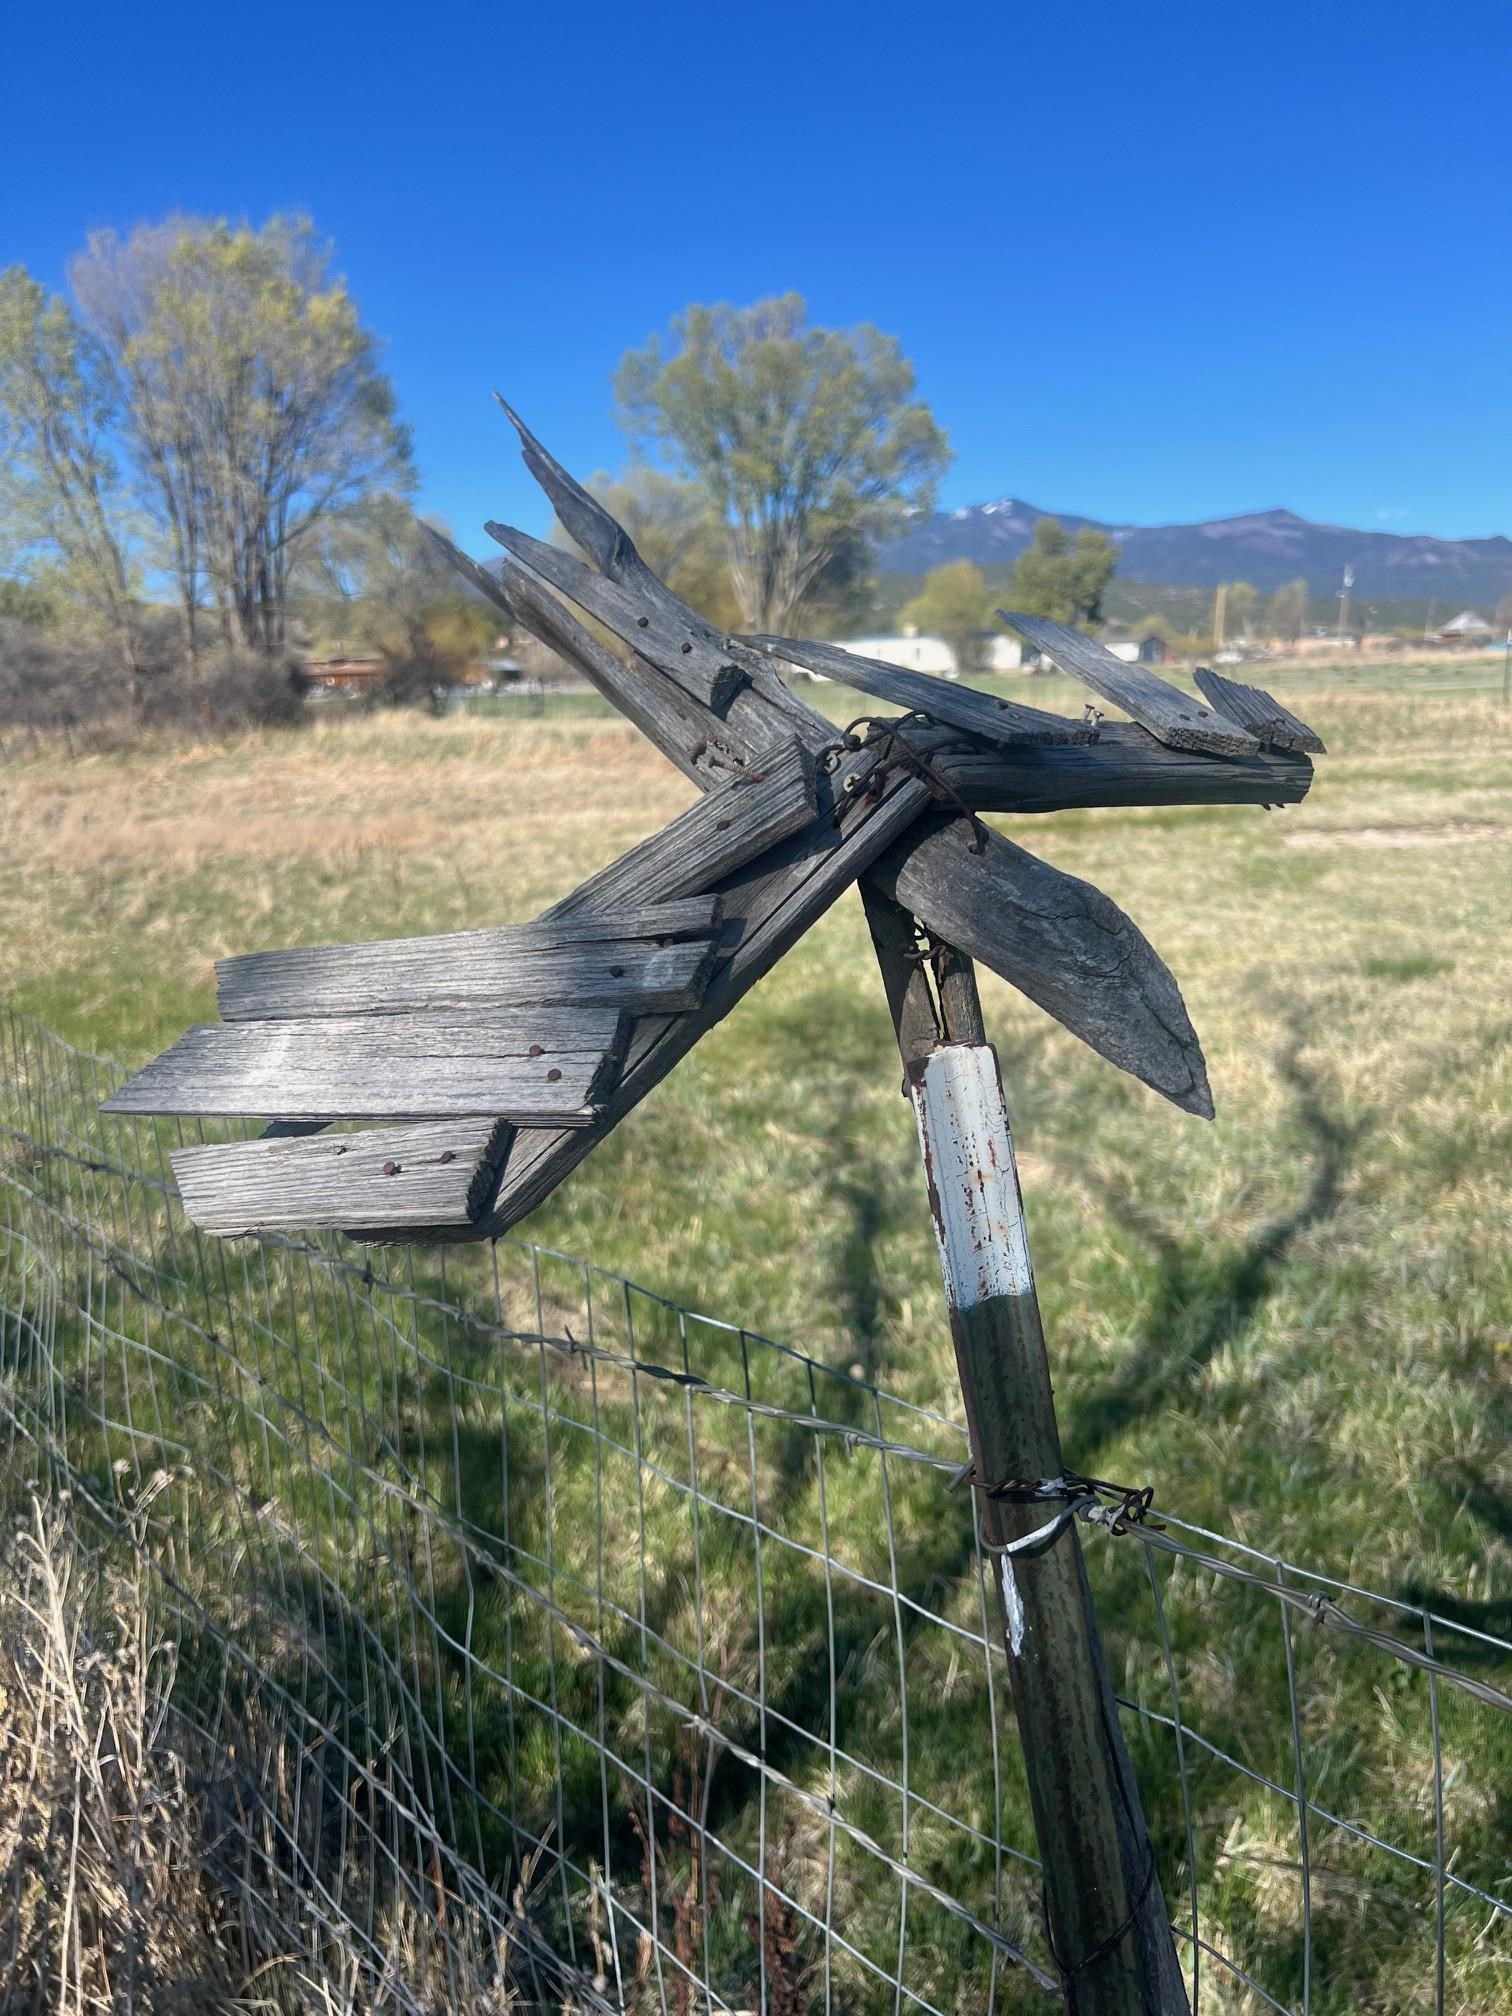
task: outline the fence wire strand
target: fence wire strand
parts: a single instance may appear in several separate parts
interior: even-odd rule
[[[405,1912],[454,2005],[657,2014],[1020,2011],[1061,1994],[1039,1917],[1039,1873],[975,1491],[952,1493],[968,1451],[955,1417],[546,1248],[513,1239],[477,1249],[367,1251],[334,1240],[207,1241],[178,1212],[166,1152],[199,1130],[98,1115],[122,1074],[14,1013],[0,1017],[0,1410],[10,1438],[13,1519],[28,1487],[70,1516],[90,1548],[128,1553],[149,1571],[157,1622],[177,1652],[172,1718],[203,1787],[233,1786],[236,1823],[216,1837],[215,1874],[269,1930],[329,1933],[385,2010],[433,2006],[396,1974],[390,1927]],[[1512,1906],[1494,1811],[1512,1765],[1512,1646],[1488,1629],[1184,1521],[1160,1505],[1158,1519],[1114,1535],[1092,1505],[1080,1528],[1194,2009],[1486,2006],[1509,1964]],[[1346,1664],[1377,1725],[1330,1732],[1320,1717],[1327,1676]]]

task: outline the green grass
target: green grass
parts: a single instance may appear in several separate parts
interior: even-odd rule
[[[1184,1517],[1505,1634],[1512,1623],[1512,946],[1512,716],[1393,671],[1393,690],[1343,689],[1330,667],[1327,691],[1284,690],[1330,745],[1310,799],[1296,810],[1084,813],[998,824],[1128,908],[1175,970],[1206,1048],[1219,1119],[1205,1127],[1111,1071],[999,982],[984,980],[986,1016],[1007,1080],[1068,1459],[1085,1471],[1143,1484]],[[262,946],[454,928],[527,917],[686,803],[690,791],[621,724],[467,717],[327,721],[299,736],[12,766],[0,802],[0,913],[10,1002],[87,1047],[136,1064],[213,1008],[212,959]],[[851,893],[522,1229],[531,1237],[775,1337],[922,1403],[954,1410],[951,1358],[913,1133],[857,898]],[[1322,1634],[1302,1633],[1296,1656],[1319,1802],[1432,1856],[1422,1681]],[[1183,1570],[1167,1592],[1182,1683],[1197,1721],[1222,1727],[1250,1767],[1291,1783],[1282,1641],[1272,1609]],[[1316,1841],[1314,1999],[1319,2013],[1423,2007],[1432,1918],[1342,1837]],[[1197,1768],[1204,1898],[1234,1950],[1264,1955],[1267,1981],[1298,1993],[1296,1839],[1283,1802],[1206,1762]],[[1455,1866],[1493,1888],[1506,1881],[1510,1748],[1496,1717],[1442,1691]],[[984,1813],[981,1701],[940,1633],[923,1633],[909,1660],[912,1760],[948,1803]],[[840,1615],[851,1748],[896,1768],[900,1737],[883,1612],[858,1600]],[[797,1564],[781,1564],[767,1590],[775,1685],[800,1694],[824,1592]],[[1509,2009],[1506,1938],[1459,1904],[1449,1918],[1452,2007]],[[910,1579],[948,1592],[961,1560],[937,1490],[909,1479],[892,1507]],[[711,1536],[705,1591],[739,1672],[752,1657],[749,1543],[733,1519]],[[876,1464],[835,1462],[828,1473],[830,1530],[859,1566],[882,1567]],[[1163,1679],[1118,1624],[1148,1598],[1138,1557],[1116,1554],[1099,1572],[1120,1684],[1161,1708]],[[645,1512],[668,1638],[690,1635],[685,1504],[664,1492]],[[495,1703],[484,1767],[548,1806],[556,1761],[542,1733]],[[633,1466],[603,1479],[584,1454],[563,1456],[555,1529],[563,1546],[592,1529],[596,1493],[633,1494]],[[460,1420],[470,1496],[498,1530],[497,1417],[476,1392]],[[757,1447],[778,1508],[812,1525],[816,1482],[764,1430]],[[515,1539],[543,1539],[528,1440],[520,1443],[510,1506]],[[845,1889],[857,1934],[881,1951],[896,1934],[896,1901]],[[407,1412],[421,1433],[455,1411],[455,1387],[419,1377]],[[731,1427],[701,1422],[704,1486],[738,1458]],[[921,1968],[948,1980],[953,1934],[920,1912]],[[1186,1851],[1177,1813],[1154,1818],[1173,1900]],[[569,1809],[593,1810],[599,1782],[588,1757],[567,1758]],[[899,1825],[883,1796],[854,1785],[849,1809],[885,1837]],[[1039,704],[1080,711],[1071,687],[1052,680],[1010,683]],[[455,1489],[449,1433],[428,1445],[433,1487]],[[807,692],[837,720],[873,704],[823,685]],[[544,1687],[548,1643],[516,1641],[515,1653]],[[1026,1840],[1023,1796],[1010,1766],[1006,1800],[1014,1838]],[[568,1380],[553,1404],[589,1407]],[[497,1600],[477,1628],[505,1629]],[[635,1725],[628,1693],[608,1709]],[[813,1846],[795,1818],[795,1858]]]

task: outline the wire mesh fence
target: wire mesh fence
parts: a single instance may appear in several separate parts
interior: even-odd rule
[[[654,2011],[1021,2011],[1061,1994],[1044,1935],[1034,1838],[973,1491],[952,1488],[968,1453],[960,1422],[737,1326],[697,1315],[593,1266],[518,1240],[476,1249],[370,1251],[335,1242],[203,1240],[178,1212],[165,1159],[179,1129],[97,1115],[120,1072],[14,1015],[0,1019],[0,1384],[12,1488],[63,1502],[88,1544],[144,1563],[176,1661],[171,1710],[192,1768],[215,1795],[214,1876],[267,1931],[328,1935],[383,2007]],[[1083,1535],[1128,1737],[1196,2009],[1504,2009],[1512,1998],[1508,1844],[1512,1647],[1488,1626],[1501,1609],[1385,1596],[1156,1510],[1161,1524]],[[425,1968],[397,1969],[392,1933],[420,1926]]]

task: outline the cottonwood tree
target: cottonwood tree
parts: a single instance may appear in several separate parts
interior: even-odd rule
[[[61,298],[51,296],[19,266],[0,272],[0,522],[12,562],[48,573],[98,617],[117,649],[131,707],[141,700],[127,531],[131,520],[109,440],[119,417],[112,381],[98,352]]]
[[[1072,540],[1058,520],[1047,516],[1036,523],[1032,543],[1016,562],[1007,592],[1010,606],[1025,613],[1070,625],[1097,626],[1103,619],[1103,597],[1117,567],[1118,550],[1104,534],[1085,527]]]
[[[745,626],[762,631],[792,630],[801,611],[823,597],[827,572],[852,573],[866,544],[899,529],[910,509],[928,509],[949,454],[944,434],[916,393],[914,372],[896,340],[867,325],[848,332],[812,327],[802,297],[792,293],[747,307],[691,305],[672,325],[671,334],[625,356],[615,386],[632,438],[669,456],[682,473],[701,487],[725,532],[732,583]]]
[[[125,443],[165,544],[193,656],[201,642],[201,610],[208,601],[223,642],[276,655],[286,642],[288,587],[301,545],[322,522],[367,492],[405,486],[410,452],[375,345],[308,219],[276,216],[260,229],[180,216],[120,238],[113,231],[94,234],[69,271],[83,320],[109,371]]]
[[[995,604],[980,569],[969,561],[961,560],[943,564],[926,575],[919,594],[904,606],[899,620],[947,643],[953,654],[959,671],[975,669],[981,633],[992,625]]]
[[[1299,578],[1277,588],[1270,596],[1267,607],[1267,625],[1272,634],[1289,643],[1295,643],[1300,637],[1306,625],[1309,598],[1307,581]]]

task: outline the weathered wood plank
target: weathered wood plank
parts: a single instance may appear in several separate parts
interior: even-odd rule
[[[875,863],[869,879],[907,911],[930,920],[930,931],[1005,978],[1101,1055],[1186,1110],[1211,1119],[1214,1110],[1201,1047],[1172,973],[1130,918],[1102,892],[990,832],[982,852],[972,851],[979,834],[963,819],[929,819]]]
[[[638,627],[630,641],[647,661],[681,684],[684,658],[681,650],[663,663],[646,644],[653,629],[665,628],[681,640],[688,632],[711,631],[705,619],[674,595],[644,562],[628,536],[597,499],[583,489],[530,432],[502,399],[498,401],[520,437],[524,462],[550,500],[564,528],[607,580],[631,591],[641,601],[641,613],[660,620]],[[746,737],[751,748],[764,747],[784,731],[807,741],[818,731],[818,747],[833,739],[829,722],[794,697],[766,660],[735,638],[721,636],[712,632],[730,662],[745,671],[748,681],[720,711],[727,731]]]
[[[387,1015],[453,1008],[573,1003],[617,1007],[636,1012],[673,1012],[694,1006],[701,997],[715,953],[708,936],[718,920],[718,900],[695,898],[683,903],[650,906],[640,915],[665,917],[668,931],[697,930],[705,935],[658,945],[639,935],[607,936],[621,917],[586,908],[560,920],[431,936],[241,955],[217,962],[218,1006],[225,1022],[322,1016]]]
[[[732,660],[719,633],[704,619],[685,620],[669,616],[657,603],[634,589],[593,571],[575,555],[509,526],[488,520],[483,527],[490,537],[593,617],[696,698],[717,711],[726,706],[746,680],[746,672]]]
[[[544,914],[547,919],[565,919],[587,909],[609,909],[636,896],[657,903],[711,888],[723,877],[812,821],[818,808],[814,754],[799,741],[789,738],[758,759],[759,768],[751,774],[729,774],[692,807],[593,876]]]
[[[835,776],[819,778],[819,812],[810,824],[733,873],[719,885],[725,909],[719,942],[724,956],[698,1008],[678,1017],[643,1017],[633,1026],[622,1071],[593,1125],[573,1131],[553,1127],[521,1128],[511,1144],[493,1209],[478,1225],[477,1234],[493,1237],[528,1214],[696,1044],[788,950],[887,845],[905,832],[932,802],[925,783],[896,771],[887,776],[877,800],[843,789],[848,774],[863,779],[877,765],[874,751],[852,752]],[[842,820],[836,824],[836,805],[844,803]],[[437,1227],[437,1237],[457,1236]]]
[[[1308,727],[1265,690],[1230,680],[1207,667],[1197,667],[1194,673],[1194,683],[1214,707],[1245,728],[1265,747],[1295,749],[1315,754],[1327,753],[1322,740]]]
[[[170,1157],[186,1214],[199,1229],[222,1236],[283,1230],[341,1228],[357,1218],[395,1232],[423,1225],[470,1226],[487,1206],[512,1130],[509,1123],[489,1118],[456,1119],[309,1138],[278,1138],[178,1149]]]
[[[1171,748],[1232,755],[1254,754],[1257,746],[1254,738],[1222,715],[1155,677],[1145,666],[1123,662],[1103,645],[1073,628],[1030,615],[1000,610],[999,617],[1052,661],[1060,670],[1082,681]]]
[[[1257,750],[1250,756],[1228,756],[1168,748],[1137,725],[1103,723],[1096,744],[1034,748],[991,748],[979,743],[944,742],[938,747],[925,743],[933,768],[972,810],[1020,813],[1047,813],[1070,809],[1218,804],[1280,805],[1303,800],[1314,774],[1308,757],[1297,751]]]
[[[534,1126],[587,1127],[614,1078],[624,1041],[624,1018],[611,1009],[552,1007],[468,1015],[339,1017],[317,1020],[219,1024],[196,1027],[121,1088],[102,1109],[111,1112],[237,1117],[275,1115],[281,1119],[408,1118],[490,1115]]]
[[[740,640],[775,660],[811,670],[939,722],[954,725],[994,743],[1041,745],[1095,741],[1095,727],[912,670],[862,658],[826,642],[757,635]]]
[[[707,759],[708,727],[717,717],[642,660],[632,667],[608,650],[543,583],[509,555],[504,556],[496,573],[479,565],[428,524],[424,528],[435,546],[479,593],[502,611],[513,626],[526,629],[583,676],[684,773],[705,788],[714,780]]]

